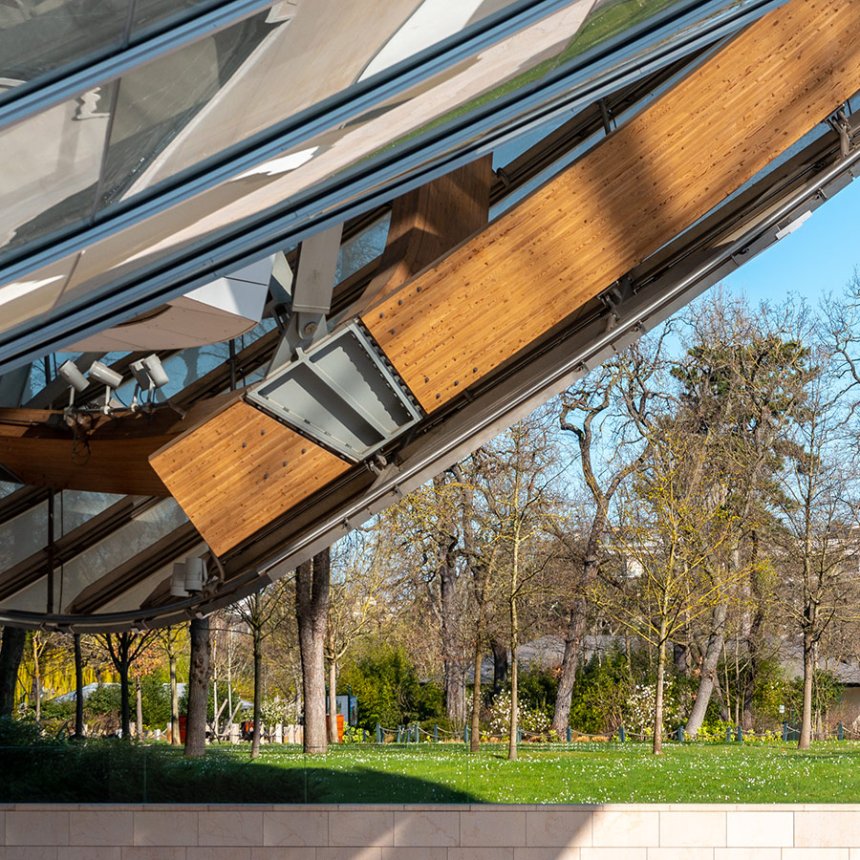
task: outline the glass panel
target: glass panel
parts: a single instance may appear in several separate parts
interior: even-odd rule
[[[507,128],[512,118],[540,104],[539,98],[525,107],[508,99],[530,91],[557,66],[553,58],[568,55],[583,23],[592,24],[605,9],[651,14],[666,7],[666,0],[654,0],[647,4],[632,0],[594,7],[593,0],[579,0],[533,27],[489,49],[359,119],[284,152],[258,167],[88,248],[60,302],[64,304],[84,303],[90,294],[152,264],[166,265],[172,255],[200,242],[201,237],[212,243],[238,224],[259,223],[275,206],[282,212],[287,201],[294,203],[300,219],[312,214],[313,197],[330,183],[349,189],[351,194],[366,194],[388,180],[374,172],[372,159],[379,157],[389,161],[400,152],[415,152],[417,136],[426,134],[427,148],[402,163],[405,171],[444,151],[454,151],[480,139],[492,128]],[[438,132],[437,124],[458,121],[498,99],[504,109],[488,113],[475,126],[471,140]],[[167,169],[174,155],[185,151],[186,139],[183,132],[152,162],[126,194],[131,194],[156,178],[153,170]],[[647,45],[624,46],[616,55],[615,62],[626,61],[636,53],[645,56],[657,39],[653,35]],[[569,92],[592,80],[596,72],[583,60],[582,70],[569,86]],[[222,96],[230,102],[230,90],[225,90],[197,113],[201,123],[221,102]],[[609,38],[613,29],[604,26],[602,38]],[[601,64],[601,74],[612,66],[606,59]],[[258,98],[265,102],[272,94],[260,91]],[[300,50],[295,61],[300,65],[304,55]],[[283,91],[270,85],[263,90]]]
[[[114,85],[108,85],[56,106],[0,133],[0,248],[11,249],[32,241],[45,239],[65,226],[89,217],[92,210],[93,187],[99,178],[104,147],[109,125],[110,108]]]
[[[7,570],[43,547],[47,539],[47,502],[43,501],[4,524],[0,532],[0,572]]]
[[[137,184],[153,160],[180,135],[186,133],[195,115],[213,100],[223,86],[272,29],[265,21],[265,15],[258,15],[127,74],[121,79],[101,186],[100,207],[119,200],[128,188]]]
[[[132,40],[143,35],[155,25],[173,24],[218,5],[218,0],[134,0],[133,21],[131,29]]]
[[[55,591],[63,611],[67,611],[70,605],[82,590],[134,556],[144,550],[186,521],[185,515],[173,499],[169,498],[143,512],[132,521],[118,529],[102,541],[66,563],[56,576]],[[43,611],[46,605],[47,579],[43,577],[38,581],[3,603],[4,607],[33,612]]]
[[[50,72],[95,58],[121,45],[128,18],[129,0],[20,0],[0,4],[0,78],[5,78],[5,89],[35,80]]]

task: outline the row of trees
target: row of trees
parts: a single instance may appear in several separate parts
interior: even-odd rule
[[[563,650],[554,671],[551,731],[563,737],[593,678],[582,672],[596,652],[622,655],[628,692],[638,684],[652,690],[650,731],[655,754],[662,749],[666,679],[689,692],[679,717],[692,737],[715,715],[752,730],[762,719],[755,706],[778,658],[799,656],[803,674],[801,747],[811,740],[816,671],[823,658],[857,658],[859,499],[855,468],[860,375],[860,282],[817,314],[791,303],[754,309],[720,292],[591,373],[553,402],[493,440],[360,530],[261,593],[192,626],[190,630],[102,637],[101,648],[122,685],[122,734],[129,737],[131,684],[168,666],[174,721],[178,715],[177,672],[189,671],[189,726],[204,723],[208,711],[215,733],[235,718],[243,692],[252,696],[255,730],[251,755],[259,752],[261,722],[304,718],[306,751],[317,754],[337,737],[333,697],[346,677],[362,688],[359,711],[383,693],[368,688],[362,666],[372,663],[371,643],[385,642],[410,664],[394,671],[404,711],[428,713],[438,684],[446,728],[456,733],[470,723],[473,749],[491,721],[491,695],[505,689],[509,757],[517,757],[521,643],[549,636],[561,641]],[[19,661],[35,672],[45,634],[31,634],[27,641],[7,627],[0,653],[0,704],[9,711]],[[85,643],[77,666],[97,666],[92,643]],[[491,662],[494,681],[484,684],[481,671]],[[203,742],[200,730],[191,729],[192,749]]]

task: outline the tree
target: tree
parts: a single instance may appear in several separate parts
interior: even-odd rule
[[[552,460],[547,417],[546,412],[519,422],[485,448],[488,462],[486,483],[480,486],[490,516],[494,542],[498,544],[500,559],[506,574],[505,600],[508,617],[509,631],[511,696],[508,753],[509,761],[517,758],[518,732],[518,667],[521,630],[520,602],[534,584],[536,577],[546,569],[546,558],[534,551],[541,536],[548,533],[555,501],[552,489],[553,475],[550,470]]]
[[[120,678],[121,702],[121,730],[123,740],[131,740],[130,699],[130,693],[129,684],[131,667],[151,643],[155,635],[154,630],[145,632],[124,632],[117,634],[108,633],[99,635],[99,638]],[[139,733],[142,727],[138,727]]]
[[[761,639],[766,603],[763,574],[758,554],[760,534],[770,526],[780,494],[778,478],[782,463],[780,444],[788,424],[803,406],[809,373],[806,364],[808,353],[801,336],[804,320],[788,302],[775,309],[763,305],[754,314],[743,300],[732,300],[720,292],[691,311],[692,345],[670,371],[680,385],[675,420],[690,433],[709,434],[711,484],[732,515],[736,526],[722,553],[723,572],[717,569],[717,575],[737,579],[742,567],[750,572],[744,601],[753,610],[744,614],[738,636],[746,642],[747,662],[742,692],[744,728],[752,728],[752,700],[757,666],[761,656]],[[686,724],[686,732],[694,738],[700,728],[716,682],[717,667],[725,643],[728,606],[715,604],[705,627],[706,644],[699,646],[701,665],[697,694]]]
[[[326,549],[296,567],[296,611],[302,667],[304,714],[304,750],[306,754],[324,754],[327,750],[327,731],[325,715],[325,659],[324,655],[330,584],[330,550]]]
[[[11,716],[14,708],[19,669],[23,655],[26,638],[26,630],[9,626],[4,626],[2,636],[2,642],[0,642],[0,718]]]
[[[372,622],[383,614],[384,594],[390,580],[390,566],[394,541],[385,529],[377,527],[370,533],[357,531],[340,543],[335,561],[330,592],[325,644],[325,658],[329,666],[329,728],[328,739],[330,743],[338,743],[337,716],[337,682],[340,663],[357,641],[367,633]]]
[[[186,627],[178,625],[174,625],[159,630],[157,635],[168,659],[168,666],[171,704],[170,717],[171,746],[181,744],[179,726],[179,699],[177,677],[177,658],[179,648],[185,637]]]
[[[718,572],[720,553],[733,533],[734,516],[715,491],[709,468],[712,434],[690,434],[665,420],[650,434],[647,457],[636,476],[633,492],[624,494],[613,536],[622,563],[614,575],[604,569],[593,592],[595,601],[610,617],[653,647],[656,653],[656,702],[651,751],[657,756],[662,752],[663,706],[668,643],[689,624],[729,598],[732,581]]]
[[[560,405],[560,425],[562,430],[573,434],[576,439],[582,476],[593,506],[583,545],[579,550],[580,575],[567,587],[574,594],[568,605],[564,651],[552,723],[553,729],[562,737],[568,729],[572,694],[581,657],[582,643],[588,618],[588,596],[596,581],[601,555],[602,542],[607,530],[611,505],[618,490],[640,466],[646,454],[646,442],[643,433],[650,423],[651,402],[662,364],[663,340],[661,336],[652,343],[639,343],[606,362],[563,394]],[[610,463],[600,471],[596,461],[598,451],[613,442],[613,454]]]
[[[260,751],[262,720],[262,676],[263,642],[282,619],[286,612],[284,596],[284,581],[256,593],[237,604],[236,610],[250,630],[253,646],[253,720],[254,724],[250,757],[254,759],[259,757]]]
[[[210,671],[210,617],[194,617],[190,625],[190,653],[186,731],[185,758],[198,758],[205,754],[206,729],[208,704],[208,690]]]
[[[799,749],[808,749],[812,736],[813,684],[818,662],[818,649],[824,635],[834,626],[857,617],[858,580],[856,574],[860,552],[858,544],[860,504],[853,492],[856,476],[843,458],[836,456],[834,446],[844,425],[844,418],[839,413],[831,379],[823,371],[810,384],[806,407],[795,419],[793,437],[794,449],[784,474],[785,499],[782,510],[784,552],[780,567],[789,585],[782,604],[801,636],[803,659],[803,682],[802,713]],[[823,350],[818,353],[818,365],[825,371],[829,357]]]

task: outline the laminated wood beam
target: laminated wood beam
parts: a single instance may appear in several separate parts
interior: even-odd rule
[[[349,469],[349,464],[245,403],[238,403],[150,458],[153,467],[216,554],[220,556]],[[493,174],[490,156],[460,168],[395,201],[390,230],[378,273],[366,290],[370,296],[386,295],[487,223]]]
[[[242,401],[237,401],[216,416],[152,456],[151,463],[214,552],[221,555],[300,501],[347,471],[349,464]]]
[[[860,4],[854,0],[792,0],[746,30],[647,109],[539,191],[400,287],[398,275],[381,276],[381,299],[359,314],[392,365],[430,414],[573,316],[579,308],[708,212],[860,89]],[[348,469],[346,464],[245,405],[238,404],[151,458],[153,467],[219,556],[295,507]],[[301,472],[264,468],[285,453],[288,460],[304,445]],[[268,442],[241,447],[238,442],[256,422],[272,431]],[[404,261],[401,271],[413,272],[418,266]]]
[[[377,304],[361,318],[427,412],[435,410],[532,343],[731,194],[860,89],[860,3],[855,0],[793,0],[748,28],[717,54],[573,166],[437,264]]]
[[[94,413],[89,427],[72,429],[64,423],[62,412],[39,409],[15,408],[0,409],[0,463],[24,483],[58,490],[71,489],[127,495],[166,496],[170,493],[149,463],[151,454],[216,412],[232,397],[228,395],[199,402],[184,417],[165,405],[150,413],[141,412],[114,418]]]

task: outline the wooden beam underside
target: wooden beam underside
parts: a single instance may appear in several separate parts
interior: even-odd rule
[[[0,463],[25,484],[52,488],[56,491],[67,489],[118,494],[165,497],[171,495],[148,461],[150,455],[220,410],[234,395],[224,395],[198,402],[185,416],[161,405],[152,413],[141,412],[114,418],[97,414],[91,417],[92,424],[88,429],[66,427],[62,412],[38,409],[16,408],[0,408]]]
[[[524,348],[708,212],[860,89],[860,4],[855,0],[794,0],[749,27],[719,53],[569,169],[431,269],[383,300],[362,319],[426,410],[431,413]]]
[[[403,286],[386,293],[370,310],[359,309],[360,317],[428,413],[440,408],[577,312],[579,308],[719,204],[860,89],[860,4],[853,0],[793,0],[750,27],[660,99],[551,182]],[[224,413],[154,456],[151,464],[217,554],[228,551],[318,491],[348,468],[331,469],[331,454],[298,436],[260,447],[241,426],[254,410],[244,413]],[[261,495],[260,464],[285,452],[290,460],[298,446],[305,446],[301,481],[285,468]],[[253,513],[237,522],[237,512],[247,505]],[[220,468],[232,476],[225,493]],[[249,442],[244,449],[235,444],[241,434]],[[263,415],[255,421],[281,427]]]

